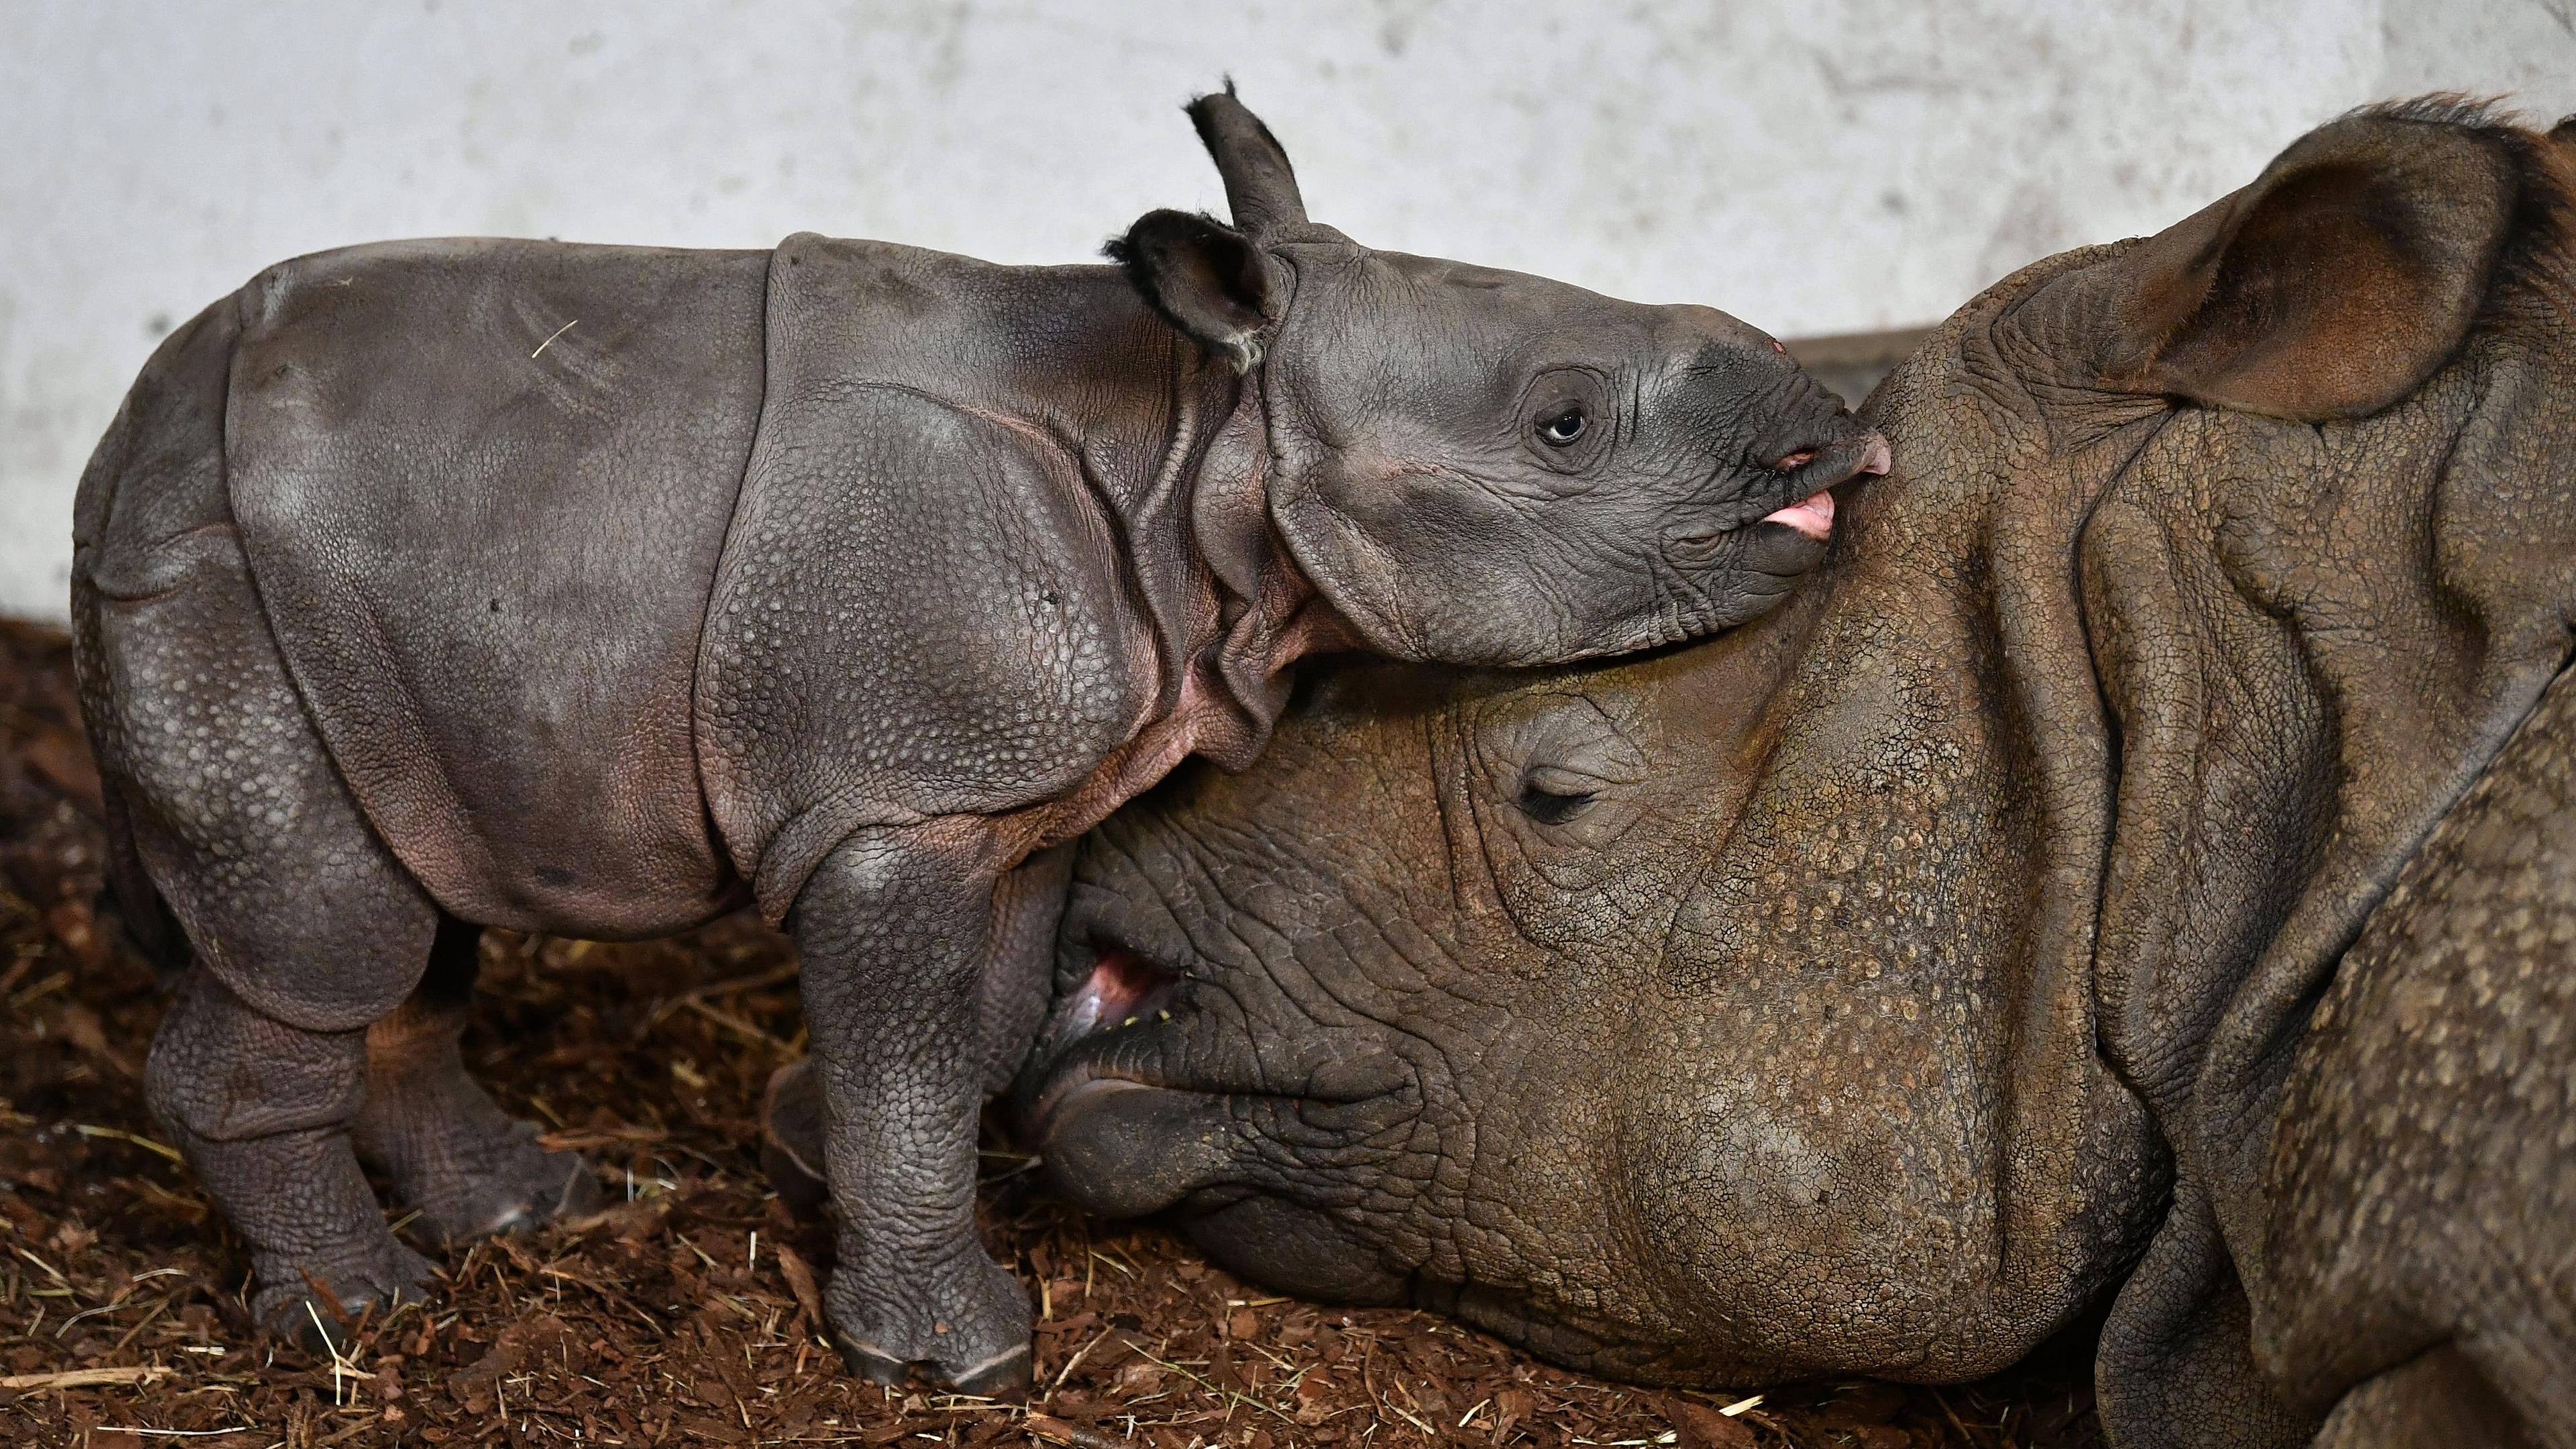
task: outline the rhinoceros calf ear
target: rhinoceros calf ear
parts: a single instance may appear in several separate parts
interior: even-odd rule
[[[1238,372],[1248,372],[1259,362],[1281,289],[1274,266],[1247,237],[1207,216],[1159,209],[1140,218],[1124,237],[1111,241],[1104,252],[1123,268],[1146,302],[1169,323],[1214,352],[1226,356]]]
[[[1266,125],[1239,101],[1230,77],[1223,92],[1199,96],[1185,109],[1223,179],[1234,224],[1256,239],[1276,229],[1304,226],[1307,220],[1303,199],[1286,152]]]
[[[2476,320],[2516,217],[2526,179],[2505,133],[2478,118],[2416,107],[2358,115],[2319,128],[2283,152],[2257,181],[2114,260],[2107,323],[2096,336],[2102,384],[2305,421],[2359,417],[2409,396],[2452,355]]]

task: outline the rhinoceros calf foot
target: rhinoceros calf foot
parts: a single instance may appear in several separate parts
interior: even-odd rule
[[[382,1321],[393,1309],[405,1303],[425,1301],[434,1269],[423,1256],[389,1237],[372,1251],[325,1263],[272,1264],[262,1260],[257,1269],[261,1286],[250,1305],[256,1322],[312,1353],[336,1356],[346,1352],[361,1320]]]
[[[900,1385],[914,1373],[968,1395],[998,1396],[1020,1390],[1029,1383],[1031,1315],[1027,1296],[1014,1275],[984,1255],[979,1246],[908,1282],[853,1258],[849,1235],[844,1232],[840,1263],[826,1289],[826,1309],[848,1370],[880,1384]]]
[[[538,1128],[505,1114],[465,1069],[461,1049],[478,964],[480,928],[449,918],[441,920],[422,981],[398,1009],[373,1024],[366,1033],[366,1086],[352,1134],[360,1156],[384,1170],[397,1201],[415,1210],[422,1236],[444,1247],[491,1234],[524,1231],[555,1217],[581,1215],[603,1206],[603,1195],[588,1164],[574,1152],[548,1152],[538,1142]]]
[[[589,1164],[575,1152],[544,1150],[534,1124],[505,1118],[484,1099],[481,1113],[435,1116],[413,1111],[393,1130],[361,1118],[359,1137],[362,1153],[383,1166],[397,1201],[413,1209],[421,1236],[442,1246],[454,1246],[482,1236],[524,1232],[556,1218],[580,1216],[602,1208],[605,1199]]]
[[[1003,1394],[1025,1385],[1032,1367],[1027,1346],[1030,1321],[1026,1296],[1015,1277],[977,1250],[924,1276],[890,1265],[873,1273],[856,1265],[868,1250],[851,1246],[854,1235],[845,1231],[826,1306],[848,1370],[882,1384],[902,1384],[916,1367],[935,1380],[970,1394]],[[781,1199],[802,1216],[819,1217],[831,1197],[822,1162],[826,1107],[820,1075],[809,1058],[779,1068],[770,1079],[761,1109],[764,1165]],[[891,1299],[881,1286],[862,1294],[860,1284],[903,1285]]]
[[[310,1031],[272,1018],[251,1007],[202,966],[191,971],[154,1041],[146,1069],[145,1093],[156,1117],[250,1249],[257,1288],[251,1311],[262,1325],[321,1350],[345,1347],[347,1328],[374,1306],[380,1316],[406,1298],[421,1298],[431,1265],[395,1238],[352,1150],[350,1127],[364,1086],[365,1032]]]

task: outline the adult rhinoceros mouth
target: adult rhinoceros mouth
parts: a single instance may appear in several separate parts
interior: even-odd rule
[[[1084,1046],[1108,1033],[1133,1028],[1149,1020],[1169,1019],[1166,1004],[1176,992],[1181,976],[1122,943],[1094,942],[1092,971],[1055,1009],[1038,1050],[1040,1077],[1035,1094],[1024,1094],[1020,1114],[1024,1132],[1031,1141],[1042,1143],[1065,1107],[1080,1095],[1131,1088],[1173,1090],[1139,1078],[1132,1063],[1112,1063]]]
[[[1225,1144],[1237,1095],[1224,1090],[1166,1084],[1160,1071],[1173,1040],[1189,1023],[1172,1024],[1183,974],[1116,940],[1093,940],[1091,969],[1057,1003],[1016,1096],[1022,1137],[1040,1152],[1057,1187],[1076,1202],[1103,1217],[1139,1217],[1170,1210],[1224,1179],[1230,1160]]]
[[[1194,974],[1098,927],[1072,937],[1090,957],[1089,969],[1059,999],[1013,1096],[1020,1135],[1044,1157],[1055,1184],[1077,1202],[1107,1217],[1129,1217],[1210,1205],[1209,1190],[1228,1202],[1240,1194],[1229,1189],[1244,1142],[1287,1130],[1311,1146],[1339,1138],[1364,1139],[1419,1104],[1388,1072],[1352,1068],[1337,1051],[1338,1069],[1311,1071],[1269,1063],[1244,1028],[1197,1000],[1190,985]]]

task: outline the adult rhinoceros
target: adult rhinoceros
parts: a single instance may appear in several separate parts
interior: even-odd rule
[[[1086,851],[1065,925],[1056,1016],[1021,1097],[1058,1182],[1103,1212],[1171,1211],[1219,1259],[1289,1289],[1338,1299],[1428,1302],[1562,1360],[1644,1380],[1731,1384],[1824,1372],[1957,1380],[2001,1367],[2110,1294],[2098,1368],[2104,1419],[2120,1445],[2576,1441],[2576,683],[2561,681],[2576,635],[2576,167],[2548,138],[2442,102],[2357,113],[2301,139],[2252,185],[2155,237],[2041,261],[1966,306],[1875,396],[1868,414],[1896,440],[1897,473],[1849,498],[1849,529],[1798,600],[1729,637],[1629,664],[1538,678],[1357,668],[1314,686],[1255,772],[1193,775],[1105,826]]]

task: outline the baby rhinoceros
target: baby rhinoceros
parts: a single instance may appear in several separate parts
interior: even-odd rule
[[[841,1226],[827,1314],[855,1370],[995,1391],[1028,1374],[1028,1299],[972,1232],[978,1103],[1008,1080],[1042,1015],[1071,839],[1195,752],[1238,767],[1262,746],[1300,654],[1353,648],[1405,660],[1530,666],[1678,641],[1757,615],[1823,555],[1834,486],[1885,468],[1886,448],[1762,334],[1707,308],[1634,306],[1528,276],[1367,249],[1306,218],[1285,154],[1230,91],[1189,107],[1222,175],[1235,224],[1155,210],[1109,248],[1117,266],[1005,267],[887,244],[799,235],[764,253],[453,240],[362,246],[278,265],[171,336],[147,365],[80,483],[73,590],[83,708],[108,786],[115,893],[147,947],[192,966],[149,1054],[148,1100],[253,1256],[262,1320],[291,1330],[418,1291],[428,1265],[391,1235],[359,1162],[371,1158],[438,1241],[516,1227],[596,1201],[589,1169],[508,1119],[465,1074],[457,1047],[484,926],[607,939],[674,933],[750,902],[793,933],[826,1108],[826,1167]]]

